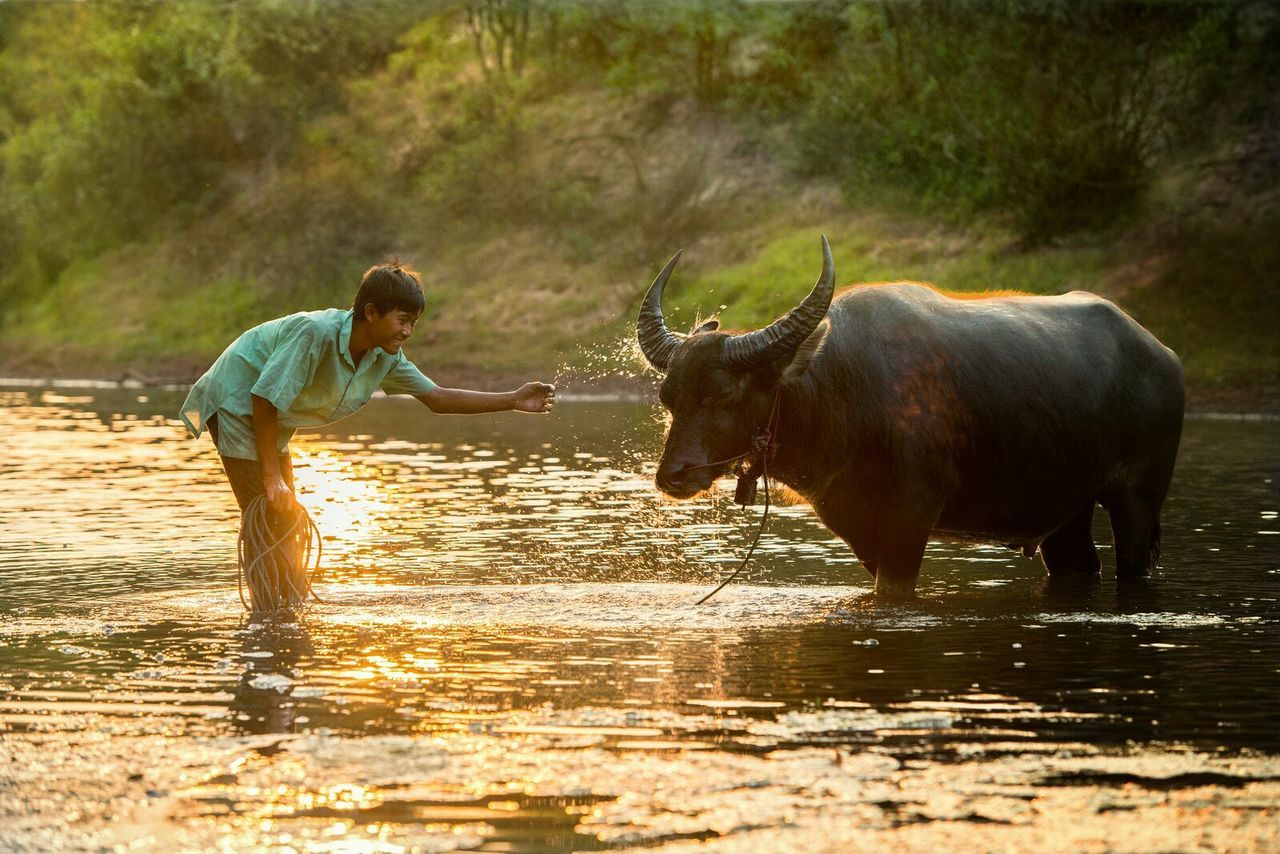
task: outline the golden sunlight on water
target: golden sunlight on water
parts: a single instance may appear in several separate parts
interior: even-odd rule
[[[370,550],[377,544],[391,540],[390,528],[384,524],[393,517],[394,511],[375,469],[359,465],[341,455],[336,449],[317,442],[300,442],[294,452],[294,475],[300,501],[305,506],[322,533],[324,551],[330,561],[346,562],[361,549]]]

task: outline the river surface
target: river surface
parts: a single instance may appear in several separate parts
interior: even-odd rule
[[[621,848],[775,851],[935,847],[940,844],[1075,849],[1267,848],[1280,842],[1280,422],[1189,419],[1164,519],[1164,565],[1148,583],[1115,587],[1105,512],[1094,520],[1105,566],[1102,583],[1051,589],[1039,562],[999,547],[931,542],[915,602],[876,603],[865,570],[803,505],[778,508],[749,571],[707,604],[693,604],[735,565],[751,539],[760,510],[733,507],[731,486],[688,503],[663,500],[651,485],[664,423],[651,405],[564,401],[551,416],[436,417],[411,399],[377,400],[355,417],[294,440],[300,495],[324,535],[322,599],[299,615],[250,620],[236,596],[237,510],[208,439],[189,441],[174,415],[183,395],[165,390],[0,385],[0,847],[42,851],[98,848],[557,851]]]

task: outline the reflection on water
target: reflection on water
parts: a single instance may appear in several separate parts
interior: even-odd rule
[[[662,430],[648,406],[566,403],[551,417],[436,418],[412,401],[379,401],[329,432],[298,437],[295,470],[302,498],[325,536],[323,603],[298,616],[249,622],[235,599],[235,506],[209,443],[187,441],[170,414],[181,400],[172,392],[0,389],[0,733],[13,770],[41,761],[83,814],[91,767],[113,769],[121,799],[164,806],[177,845],[249,845],[349,837],[429,849],[547,850],[735,838],[796,829],[842,802],[868,831],[942,820],[958,807],[902,791],[934,789],[924,768],[951,767],[946,785],[995,786],[999,763],[1041,762],[1018,773],[1047,785],[1081,771],[1068,757],[1093,757],[1088,773],[1115,775],[1107,751],[1162,750],[1278,753],[1280,424],[1190,421],[1166,514],[1164,569],[1150,582],[1118,589],[1111,580],[1064,591],[1048,587],[1039,563],[997,547],[931,543],[916,602],[886,606],[868,599],[868,576],[804,507],[782,507],[746,577],[703,607],[693,605],[742,554],[758,512],[733,508],[726,492],[683,504],[660,499],[650,484]],[[47,835],[59,800],[51,793],[42,807],[9,807],[0,846],[30,847]],[[1027,802],[1006,792],[973,814],[1014,827]],[[205,771],[185,778],[153,759],[133,777],[131,757],[180,755]],[[1150,780],[1211,772],[1179,767],[1123,770]],[[756,838],[765,850],[819,837]],[[1239,787],[1273,774],[1255,760]],[[1105,513],[1095,534],[1107,544]]]

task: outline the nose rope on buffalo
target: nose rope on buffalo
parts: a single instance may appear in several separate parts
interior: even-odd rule
[[[238,589],[242,606],[254,612],[268,611],[285,606],[298,606],[305,602],[308,594],[318,602],[323,602],[313,589],[312,583],[319,577],[322,546],[319,529],[304,508],[294,501],[285,510],[275,510],[263,495],[257,495],[244,510],[238,542]],[[249,589],[249,602],[245,598],[245,586]]]
[[[765,502],[761,521],[746,555],[736,569],[713,590],[695,604],[700,605],[708,601],[736,578],[748,564],[757,547],[770,513],[771,503],[768,462],[777,452],[777,430],[780,414],[780,403],[781,389],[775,392],[772,410],[766,426],[754,435],[750,450],[735,457],[694,467],[695,468],[712,467],[747,460],[746,468],[740,473],[735,494],[735,502],[743,506],[754,502],[756,473],[755,469],[758,464],[764,484]]]

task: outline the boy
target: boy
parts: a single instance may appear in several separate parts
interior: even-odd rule
[[[388,394],[411,394],[435,413],[467,414],[513,410],[534,413],[547,413],[555,403],[554,386],[532,381],[511,392],[493,393],[438,387],[400,351],[426,306],[419,274],[407,266],[393,263],[371,267],[363,276],[351,310],[334,309],[297,313],[256,326],[239,336],[192,387],[179,416],[196,438],[207,425],[242,513],[256,496],[264,495],[275,513],[283,517],[293,504],[293,477],[287,443],[297,428],[321,426],[339,420],[361,408],[379,386]]]

